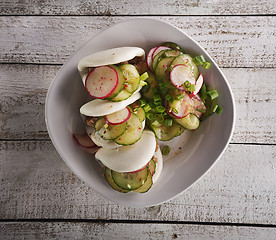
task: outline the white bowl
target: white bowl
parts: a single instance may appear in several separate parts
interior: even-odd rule
[[[234,126],[234,101],[232,93],[226,79],[216,64],[204,49],[190,37],[182,31],[166,22],[149,18],[136,18],[115,24],[96,35],[79,49],[63,66],[57,74],[50,87],[47,95],[45,111],[47,129],[54,145],[62,158],[76,175],[97,192],[114,203],[135,207],[141,207],[157,205],[172,199],[188,188],[207,172],[223,153],[231,138]],[[114,47],[129,46],[135,46],[142,47],[145,51],[166,41],[176,42],[193,56],[202,54],[213,64],[209,70],[200,69],[204,76],[205,81],[219,92],[219,104],[224,108],[221,115],[215,114],[202,123],[199,129],[193,133],[189,140],[181,150],[175,149],[173,157],[165,162],[162,174],[158,182],[146,194],[132,193],[125,194],[115,191],[108,185],[103,176],[99,166],[92,156],[82,151],[73,140],[72,134],[84,132],[84,125],[81,119],[79,111],[80,107],[90,99],[84,88],[77,69],[77,65],[80,59],[92,53]],[[178,146],[182,144],[181,139],[177,138],[173,143]]]

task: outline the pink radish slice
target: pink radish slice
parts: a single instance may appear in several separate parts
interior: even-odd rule
[[[153,59],[160,51],[165,50],[171,50],[171,48],[164,46],[160,46],[156,48],[153,53],[152,58]]]
[[[196,95],[200,90],[203,84],[203,77],[202,72],[196,81],[195,86],[195,91],[192,92],[190,96],[192,97]]]
[[[118,84],[119,80],[119,78],[116,70],[113,68],[109,66],[101,66],[93,69],[88,75],[86,79],[85,86],[88,92],[92,97],[102,99],[109,97],[115,90]]]
[[[191,113],[192,110],[193,112],[193,105],[191,99],[188,94],[186,94],[183,96],[185,97],[180,100],[175,101],[172,103],[165,103],[166,111],[168,114],[174,118],[182,118],[186,116]],[[176,111],[176,112],[172,110],[175,109]]]
[[[110,124],[113,125],[117,125],[125,122],[130,118],[131,114],[130,108],[126,107],[125,108],[119,111],[109,114],[105,116],[105,121]]]
[[[153,47],[148,53],[147,58],[147,63],[148,67],[152,72],[152,65],[153,55],[154,51],[159,47]]]
[[[92,148],[96,146],[96,145],[91,139],[88,135],[74,134],[73,133],[73,137],[80,146],[86,148]]]
[[[187,81],[191,82],[189,83],[191,84],[195,84],[195,80],[192,76],[190,70],[190,69],[187,65],[181,64],[179,64],[174,66],[170,73],[170,79],[172,84],[178,89],[182,91],[185,91],[185,88],[184,83]]]
[[[190,112],[194,114],[199,118],[201,117],[203,113],[199,111],[197,111],[197,109],[199,110],[206,111],[206,107],[203,102],[201,98],[197,95],[195,95],[195,96],[191,98],[193,108],[194,109]]]

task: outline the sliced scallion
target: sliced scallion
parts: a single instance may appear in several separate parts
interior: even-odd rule
[[[217,109],[216,107],[216,112],[217,114],[221,114],[223,110],[223,108],[222,107],[218,105]]]
[[[171,119],[164,119],[163,124],[163,126],[167,127],[172,126],[173,122],[173,120]]]
[[[143,108],[145,112],[147,112],[151,110],[151,106],[150,108],[149,104],[146,104]]]
[[[216,90],[212,89],[213,90],[210,90],[206,93],[210,96],[211,100],[213,100],[219,96],[218,92]]]
[[[205,62],[202,64],[203,68],[208,69],[210,68],[211,64],[210,62]]]
[[[165,106],[164,108],[161,104],[159,107],[158,105],[155,109],[155,110],[157,113],[161,113],[165,112],[166,108],[165,110]]]
[[[194,56],[193,61],[198,65],[202,65],[205,61],[206,63],[204,56],[202,55],[200,55],[195,57]]]
[[[143,73],[140,77],[140,81],[145,81],[149,76],[147,72]]]
[[[201,109],[196,109],[196,111],[203,113],[207,112],[206,111]]]
[[[146,118],[150,120],[150,121],[154,121],[155,119],[155,115],[153,113],[149,112],[146,113]]]
[[[177,100],[180,100],[184,98],[184,95],[183,94],[179,94],[175,96],[176,101]]]
[[[164,116],[160,114],[155,114],[155,118],[159,123],[163,123],[164,119]]]
[[[154,100],[154,102],[162,101],[161,100],[161,96],[158,94],[154,94],[154,98],[153,96]]]
[[[144,99],[140,99],[139,103],[140,107],[142,107],[146,105],[146,100]]]
[[[165,145],[161,150],[163,156],[164,155],[165,156],[169,154],[171,150],[169,146]]]

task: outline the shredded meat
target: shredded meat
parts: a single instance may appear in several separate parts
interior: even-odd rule
[[[147,71],[148,70],[147,63],[145,62],[143,57],[137,57],[133,58],[133,59],[129,61],[129,63],[134,65],[138,71],[140,75]]]
[[[88,126],[94,126],[94,125],[97,120],[97,118],[95,117],[86,117],[85,121]]]

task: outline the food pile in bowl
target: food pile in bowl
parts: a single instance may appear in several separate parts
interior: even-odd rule
[[[204,77],[198,66],[208,69],[210,65],[202,55],[193,57],[188,54],[177,44],[171,42],[167,42],[151,48],[147,55],[143,49],[138,47],[123,47],[110,49],[92,54],[80,60],[78,67],[80,75],[86,90],[94,99],[80,107],[80,111],[86,130],[86,135],[74,134],[75,140],[83,150],[95,155],[95,159],[104,167],[104,175],[107,182],[114,190],[124,193],[132,191],[142,193],[149,191],[153,184],[157,182],[162,172],[163,166],[163,155],[167,155],[170,151],[169,146],[165,146],[160,150],[159,141],[168,141],[179,136],[186,130],[194,131],[199,128],[200,122],[214,113],[221,113],[222,109],[217,103],[218,95],[216,90],[212,89],[204,83]]]

